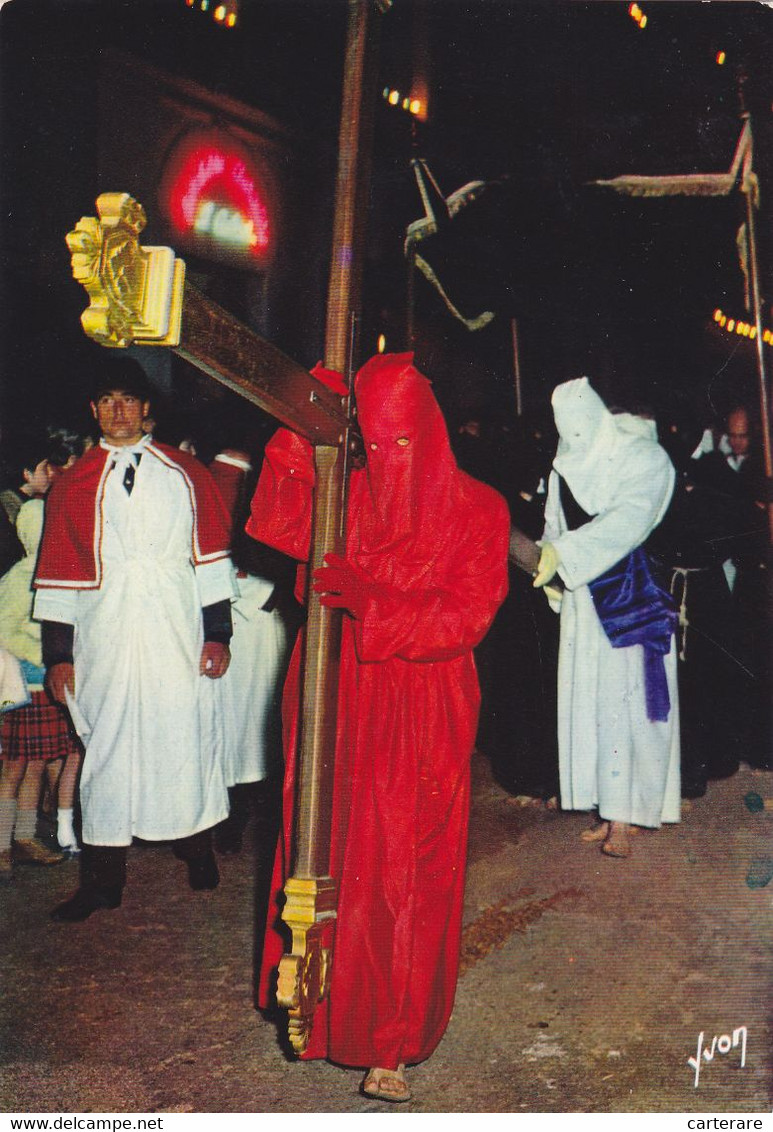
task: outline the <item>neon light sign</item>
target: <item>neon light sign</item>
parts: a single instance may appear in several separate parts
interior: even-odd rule
[[[208,245],[212,251],[248,258],[258,267],[270,257],[273,233],[264,191],[247,155],[230,139],[216,135],[204,136],[198,134],[182,140],[167,165],[162,190],[163,204],[173,227],[179,235],[201,246]]]

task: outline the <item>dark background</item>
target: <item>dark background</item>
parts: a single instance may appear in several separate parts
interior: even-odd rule
[[[516,317],[526,416],[544,413],[552,386],[581,373],[634,391],[665,415],[711,419],[742,398],[757,403],[754,344],[718,330],[711,317],[718,306],[735,318],[745,317],[735,240],[744,198],[643,201],[620,197],[587,182],[630,172],[656,174],[719,171],[729,168],[740,129],[740,91],[753,118],[763,208],[758,217],[766,326],[771,326],[770,226],[772,10],[758,3],[645,2],[648,26],[640,31],[623,3],[514,2],[506,0],[397,0],[383,19],[359,361],[375,351],[377,334],[386,333],[387,349],[414,348],[450,416],[488,413],[505,420],[515,413],[511,319]],[[104,96],[138,63],[270,116],[289,140],[282,156],[285,227],[268,283],[222,264],[189,261],[189,269],[213,296],[310,367],[322,354],[346,7],[340,0],[241,0],[237,27],[228,31],[182,0],[11,0],[0,9],[2,182],[2,366],[4,436],[30,416],[74,416],[107,352],[85,339],[78,320],[87,296],[72,279],[64,236],[82,215],[92,215],[100,191],[132,188],[103,181],[133,136],[132,158],[148,177],[159,158],[145,139],[153,113]],[[491,185],[449,228],[435,250],[454,300],[467,315],[494,308],[497,318],[485,329],[472,334],[452,319],[422,276],[414,277],[414,339],[407,338],[408,277],[402,247],[407,224],[424,214],[409,160],[424,156],[445,195],[474,179]],[[177,408],[196,421],[207,406],[233,430],[269,427],[260,414],[242,410],[166,351],[164,360],[140,358]],[[407,90],[420,75],[431,95],[426,123],[388,106],[379,93],[386,86]],[[153,202],[148,200],[148,240],[154,242]],[[724,67],[714,61],[720,48],[728,53]],[[260,304],[249,299],[265,283]]]

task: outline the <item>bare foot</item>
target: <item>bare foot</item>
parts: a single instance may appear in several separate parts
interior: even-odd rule
[[[600,848],[605,855],[618,858],[626,858],[630,856],[631,852],[629,837],[635,830],[626,823],[612,821],[609,825],[609,834]]]
[[[401,1063],[395,1071],[378,1067],[371,1068],[362,1083],[361,1091],[367,1096],[392,1102],[404,1102],[411,1099],[412,1094],[405,1079],[405,1065]]]
[[[607,838],[610,831],[610,823],[607,821],[602,821],[594,826],[581,832],[580,837],[584,842],[589,843],[604,842]]]

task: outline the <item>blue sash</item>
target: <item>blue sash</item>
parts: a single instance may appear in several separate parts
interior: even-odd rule
[[[589,584],[596,611],[611,645],[616,648],[643,645],[644,656],[645,693],[647,716],[650,721],[667,721],[670,709],[670,701],[663,657],[670,651],[671,638],[676,629],[678,617],[672,597],[658,586],[652,577],[648,556],[641,546]]]
[[[670,700],[663,658],[670,651],[671,639],[679,622],[676,606],[670,594],[660,588],[652,577],[649,557],[641,545],[595,580],[588,584],[597,614],[612,646],[618,648],[643,645],[647,718],[651,721],[667,721],[670,709]],[[592,516],[583,510],[574,498],[565,480],[559,476],[559,486],[561,505],[569,529],[575,530],[591,520]]]

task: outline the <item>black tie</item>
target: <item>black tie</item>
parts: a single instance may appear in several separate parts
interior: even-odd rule
[[[129,463],[125,471],[123,479],[123,485],[128,495],[131,495],[133,489],[135,477],[135,463]],[[137,454],[134,458],[138,464],[142,454]]]

